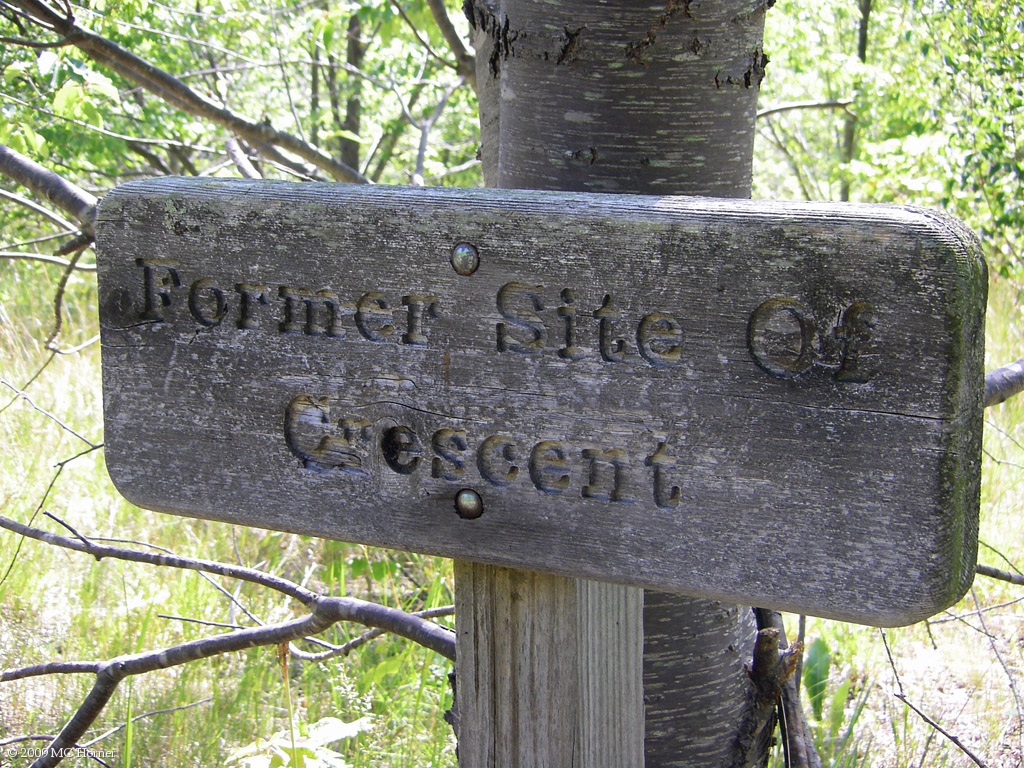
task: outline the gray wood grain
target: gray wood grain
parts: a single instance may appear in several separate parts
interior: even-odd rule
[[[126,498],[151,509],[615,582],[880,625],[914,622],[954,602],[971,582],[976,551],[980,450],[985,272],[976,242],[960,225],[935,213],[911,209],[630,196],[167,179],[127,184],[104,198],[97,223],[107,462],[112,478]],[[462,488],[478,492],[484,513],[475,519],[460,518],[453,499]],[[480,266],[466,276],[452,268],[453,251],[461,242],[474,246]]]

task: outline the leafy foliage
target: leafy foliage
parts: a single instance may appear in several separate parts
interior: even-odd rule
[[[821,105],[848,102],[846,109],[800,109],[773,114],[761,120],[756,194],[838,200],[845,185],[853,200],[945,207],[981,234],[991,265],[1007,274],[1024,271],[1020,233],[1024,225],[1024,86],[1020,73],[1024,44],[1024,17],[1020,3],[1007,0],[970,0],[965,3],[925,0],[908,3],[880,0],[870,2],[865,61],[858,56],[858,35],[863,17],[856,5],[835,0],[812,4],[781,0],[769,16],[765,42],[772,58],[762,97],[764,106],[808,102]],[[854,128],[853,146],[847,147],[845,131],[850,123]]]

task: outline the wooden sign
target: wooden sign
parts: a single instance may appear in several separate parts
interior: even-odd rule
[[[481,190],[415,189],[267,182],[161,179],[122,186],[104,199],[97,224],[107,464],[120,492],[142,507],[261,527],[609,581],[879,625],[911,623],[954,603],[972,582],[977,544],[986,272],[975,240],[954,221],[934,213],[903,208]]]

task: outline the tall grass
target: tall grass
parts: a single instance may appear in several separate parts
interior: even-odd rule
[[[414,611],[452,603],[450,565],[445,560],[152,513],[133,507],[118,496],[106,474],[101,454],[71,432],[99,444],[102,426],[98,344],[71,355],[52,357],[42,345],[52,326],[51,299],[61,272],[50,265],[0,262],[0,379],[26,395],[0,384],[0,505],[7,516],[66,534],[59,524],[43,516],[47,511],[86,535],[143,542],[184,555],[256,566],[333,594],[353,594]],[[123,685],[93,730],[93,735],[121,727],[94,748],[115,752],[117,765],[176,766],[221,766],[231,754],[289,727],[289,708],[298,732],[329,716],[349,723],[368,717],[369,728],[330,746],[353,766],[454,765],[454,740],[442,714],[451,704],[448,661],[407,641],[384,636],[342,658],[320,663],[291,662],[284,678],[274,649],[259,648],[141,677]],[[223,631],[191,620],[250,625],[239,604],[266,623],[290,618],[295,608],[281,596],[244,584],[112,560],[99,561],[0,531],[0,669],[56,660],[92,660],[160,648]],[[25,734],[53,734],[62,726],[92,684],[88,676],[50,676],[0,684],[0,739]],[[66,296],[63,345],[80,344],[95,334],[95,282],[89,273],[74,276]],[[339,645],[362,633],[362,627],[338,625],[322,637]],[[123,726],[130,717],[165,712],[135,720],[128,729]]]
[[[806,644],[819,640],[830,650],[831,662],[822,718],[811,718],[812,731],[826,766],[976,766],[975,761],[950,739],[950,735],[990,768],[1022,766],[1024,735],[1024,588],[981,576],[959,604],[927,621],[910,627],[882,630],[817,619],[808,619]],[[1021,511],[1024,507],[1024,398],[1017,398],[986,411],[980,529],[980,562],[1008,571],[1024,571],[1024,529],[1021,525]],[[1023,287],[1012,280],[993,275],[987,321],[987,369],[1024,357]],[[931,723],[895,696],[903,694]],[[796,637],[798,628],[795,619],[788,627],[790,637]]]
[[[0,503],[6,515],[61,530],[41,513],[50,512],[85,534],[146,542],[184,555],[253,565],[334,594],[354,594],[414,611],[452,601],[449,563],[439,559],[146,512],[129,505],[114,492],[103,467],[102,451],[92,451],[72,430],[93,443],[101,441],[99,350],[95,344],[74,355],[58,355],[35,377],[52,355],[42,346],[53,322],[48,303],[60,275],[56,268],[38,264],[0,263],[0,377],[30,399],[0,385]],[[116,753],[118,765],[219,766],[248,745],[248,755],[265,755],[269,738],[294,726],[299,736],[328,717],[371,725],[330,746],[353,766],[454,765],[454,741],[442,715],[451,703],[447,661],[408,642],[385,636],[342,658],[322,663],[291,661],[284,678],[275,649],[255,649],[145,676],[123,687],[92,732],[117,729],[96,747]],[[899,693],[991,766],[1021,765],[1024,681],[1024,588],[982,578],[959,605],[920,625],[882,631],[810,618],[806,641],[820,640],[829,660],[819,715],[811,721],[818,746],[828,766],[965,766],[974,764],[957,746],[893,695]],[[231,597],[265,622],[288,618],[295,608],[281,597],[249,585],[181,573],[116,561],[98,561],[0,532],[0,669],[59,659],[97,659],[162,647],[221,631],[187,619],[238,625],[249,622]],[[1024,564],[1024,538],[1019,521],[1024,495],[1024,397],[987,411],[981,530],[981,561],[1011,571]],[[90,687],[88,676],[51,676],[0,685],[0,737],[55,733]],[[1017,358],[1024,346],[1020,287],[1007,279],[993,279],[988,326],[989,367]],[[79,344],[95,334],[93,277],[84,272],[70,281],[63,344]],[[360,633],[362,628],[338,625],[324,639],[340,644]]]

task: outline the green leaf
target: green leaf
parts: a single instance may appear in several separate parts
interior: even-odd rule
[[[79,83],[69,80],[63,84],[53,97],[52,108],[57,115],[64,117],[73,117],[79,105],[83,99],[84,93]]]
[[[32,63],[25,61],[14,62],[6,66],[3,71],[3,81],[5,85],[11,85],[20,78],[31,79],[27,74],[32,67]]]
[[[318,748],[325,747],[331,743],[354,737],[361,733],[371,729],[373,724],[371,717],[367,716],[348,723],[336,717],[325,717],[318,721],[309,725],[307,736],[302,740],[305,745],[311,748]]]
[[[325,138],[340,138],[360,144],[368,144],[369,140],[361,137],[357,134],[351,131],[344,129],[337,129],[326,134]]]
[[[43,76],[51,75],[59,64],[60,60],[58,55],[54,52],[50,50],[44,50],[39,53],[36,61],[36,65],[38,73]],[[27,66],[29,62],[19,62]]]
[[[820,721],[823,715],[826,688],[830,667],[830,653],[826,642],[821,638],[817,638],[809,647],[805,658],[803,680],[815,718]]]
[[[87,98],[82,100],[80,107],[80,112],[84,121],[91,125],[98,127],[102,127],[103,123],[103,115],[93,102]]]
[[[120,96],[117,89],[109,78],[101,73],[93,71],[89,73],[86,79],[86,86],[90,95],[98,95],[107,99],[116,104],[120,104]]]
[[[847,702],[852,684],[851,680],[847,678],[839,685],[831,698],[829,709],[829,730],[831,738],[835,739],[839,734],[841,728],[845,720]]]

